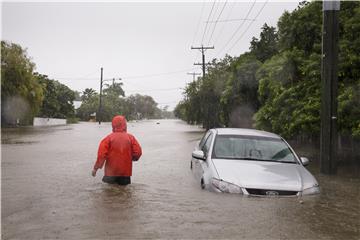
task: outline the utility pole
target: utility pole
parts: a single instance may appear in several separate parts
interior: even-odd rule
[[[337,139],[338,135],[337,128],[337,106],[338,84],[338,50],[339,28],[339,19],[340,1],[325,1],[323,3],[323,26],[322,49],[322,70],[321,109],[321,125],[320,148],[320,167],[321,173],[328,174],[335,174],[337,169],[336,163],[337,159],[337,152],[338,146]]]
[[[103,78],[103,69],[101,66],[101,70],[100,85],[100,89],[99,104],[99,109],[97,119],[98,117],[99,126],[101,123],[101,116],[102,118],[101,114],[102,108],[101,109],[102,105],[102,94]]]
[[[194,65],[202,65],[203,77],[205,77],[205,51],[208,49],[214,49],[214,46],[210,47],[204,47],[202,44],[201,47],[191,47],[191,49],[199,49],[201,51],[202,55],[202,63],[194,63]]]
[[[103,82],[110,81],[112,81],[113,87],[115,86],[115,80],[121,80],[121,78],[115,79],[117,78],[107,79],[103,79],[103,68],[101,68],[101,72],[100,85],[100,89],[99,104],[99,108],[98,112],[97,117],[99,124],[101,124],[102,112],[102,94]]]
[[[192,75],[193,77],[193,81],[195,81],[195,76],[198,75],[202,75],[200,73],[192,72],[191,73],[187,73],[188,75]]]

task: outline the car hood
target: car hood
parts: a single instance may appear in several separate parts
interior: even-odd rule
[[[317,182],[312,176],[302,165],[298,164],[284,163],[268,162],[241,160],[212,159],[221,180],[235,184],[241,187],[248,188],[291,191],[301,191],[308,187],[303,185],[313,186]]]

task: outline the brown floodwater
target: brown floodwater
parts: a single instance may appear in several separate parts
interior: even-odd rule
[[[309,169],[315,176],[321,185],[321,194],[316,196],[283,198],[264,198],[214,193],[201,190],[200,183],[195,182],[190,170],[190,156],[195,144],[202,136],[203,130],[197,127],[188,125],[178,120],[148,121],[134,122],[128,123],[128,131],[136,136],[143,148],[143,157],[134,164],[132,184],[128,186],[112,186],[101,182],[102,171],[94,178],[90,175],[96,156],[99,141],[112,130],[109,124],[84,123],[57,127],[5,129],[2,132],[2,214],[2,239],[72,239],[128,238],[242,239],[360,239],[360,178],[340,173],[335,176],[327,176],[319,174],[318,165],[310,163]]]

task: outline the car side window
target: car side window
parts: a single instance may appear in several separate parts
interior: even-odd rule
[[[211,133],[209,130],[208,133],[207,131],[201,140],[199,144],[199,149],[202,149],[204,145],[206,140],[210,134]]]
[[[213,134],[210,133],[210,134],[206,140],[204,145],[201,149],[207,157],[208,153],[208,152],[210,148],[213,137]]]

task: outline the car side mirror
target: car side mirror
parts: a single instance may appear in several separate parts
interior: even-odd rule
[[[206,158],[204,152],[200,150],[196,150],[192,152],[192,157],[197,158],[195,159],[204,160],[205,162]]]
[[[310,161],[309,160],[308,158],[304,157],[300,157],[300,159],[303,165],[306,166],[308,165]]]

